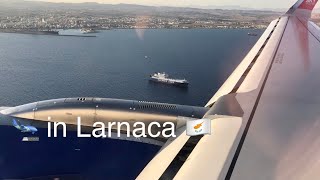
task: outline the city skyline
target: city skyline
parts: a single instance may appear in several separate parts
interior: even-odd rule
[[[237,8],[237,7],[257,9],[281,9],[288,8],[294,4],[297,0],[276,1],[278,0],[261,1],[247,0],[237,0],[239,1],[233,0],[201,0],[197,1],[191,0],[151,0],[153,1],[147,0],[93,0],[28,0],[31,1],[39,1],[59,3],[80,3],[91,2],[107,4],[122,4],[120,3],[129,4],[147,5],[152,6],[166,6],[189,7],[193,7],[200,8],[198,7],[208,8],[220,6],[225,6]],[[319,3],[316,8],[320,7]]]

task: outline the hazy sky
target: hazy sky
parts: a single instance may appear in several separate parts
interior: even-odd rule
[[[134,4],[150,5],[171,6],[186,6],[190,7],[199,6],[239,6],[253,8],[288,8],[296,2],[298,0],[36,0],[39,1],[62,2],[76,3],[85,2],[95,2],[111,4],[117,4],[121,3]],[[319,5],[320,3],[318,3],[317,7],[320,7]]]

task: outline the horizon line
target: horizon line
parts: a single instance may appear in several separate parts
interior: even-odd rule
[[[243,6],[237,5],[216,5],[218,6],[212,5],[201,5],[197,6],[191,5],[182,6],[176,5],[159,5],[153,4],[155,5],[150,4],[132,3],[114,3],[94,2],[55,2],[43,0],[24,0],[22,1],[29,2],[39,2],[43,3],[60,4],[92,4],[111,5],[134,5],[138,6],[155,7],[164,7],[183,8],[201,9],[208,10],[220,9],[225,10],[250,10],[269,11],[287,11],[285,10],[290,8],[256,8]],[[15,1],[7,0],[9,2],[13,2]],[[320,7],[319,7],[314,10],[320,9]]]

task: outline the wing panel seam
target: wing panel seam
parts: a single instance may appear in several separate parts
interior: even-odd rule
[[[257,54],[252,61],[237,83],[233,89],[229,94],[236,93],[239,88],[244,81],[247,76],[256,62],[260,56],[266,45],[269,41],[276,27],[277,27],[280,20],[280,18],[279,18],[273,29],[264,43],[261,47]]]

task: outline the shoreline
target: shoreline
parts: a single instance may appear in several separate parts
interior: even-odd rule
[[[56,34],[53,30],[53,32],[37,31],[31,31],[23,30],[19,31],[13,30],[6,30],[0,29],[0,33],[4,33],[21,34],[38,35],[42,35],[57,36],[61,36],[78,37],[98,37],[95,35],[85,35],[69,34],[60,34],[57,32]]]
[[[24,30],[6,29],[0,29],[0,33],[10,33],[21,34],[40,35],[61,36],[78,37],[98,37],[95,35],[90,35],[72,34],[59,34],[58,32],[52,31],[44,31],[28,30]],[[241,28],[237,27],[231,28],[233,27],[230,27],[226,28],[123,28],[105,29],[96,29],[97,32],[95,33],[99,33],[99,31],[103,31],[118,30],[133,30],[137,29],[146,30],[155,30],[159,29],[174,30],[178,29],[179,30],[184,30],[203,29],[241,29],[254,30],[265,29],[263,28]],[[71,28],[70,30],[72,30]],[[91,32],[90,34],[92,34]]]
[[[233,29],[252,30],[260,30],[264,28],[234,28],[230,27],[228,28],[124,28],[104,29],[94,29],[97,31],[94,33],[90,33],[82,35],[83,34],[60,34],[59,31],[52,31],[50,30],[46,31],[30,30],[26,30],[6,29],[0,29],[0,33],[20,34],[35,35],[39,36],[41,35],[54,36],[73,37],[78,37],[93,38],[98,36],[94,34],[100,33],[98,32],[101,31],[105,31],[124,30],[165,30],[208,30],[218,30],[225,29],[225,30],[229,29]],[[66,29],[69,30],[74,30],[72,29]]]

